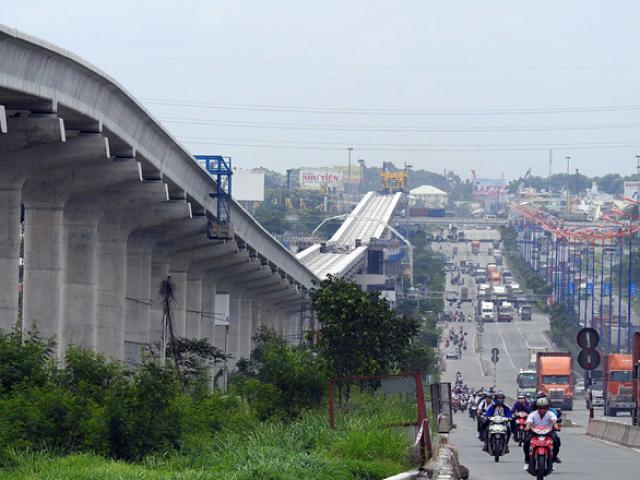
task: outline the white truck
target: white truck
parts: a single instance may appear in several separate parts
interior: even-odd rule
[[[495,321],[495,317],[494,306],[493,302],[485,301],[481,301],[481,308],[480,312],[481,318],[483,322],[491,322]]]
[[[498,308],[498,321],[505,322],[511,322],[513,319],[513,314],[514,310],[511,303],[506,301],[502,301]]]

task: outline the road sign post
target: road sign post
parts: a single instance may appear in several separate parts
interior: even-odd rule
[[[581,350],[578,356],[578,363],[587,373],[588,402],[589,406],[589,418],[593,420],[594,414],[592,388],[592,371],[599,366],[601,359],[600,353],[596,349],[599,343],[600,338],[598,332],[592,328],[583,328],[577,333],[576,341]]]
[[[494,366],[494,380],[493,385],[495,389],[497,386],[497,364],[499,361],[499,349],[495,347],[491,349],[491,360]]]

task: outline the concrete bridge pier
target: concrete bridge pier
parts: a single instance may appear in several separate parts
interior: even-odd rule
[[[4,108],[0,107],[1,111],[3,132],[0,138],[0,223],[1,227],[0,232],[0,329],[7,331],[13,328],[18,318],[19,305],[18,299],[22,189],[25,179],[38,165],[41,169],[55,164],[60,159],[57,155],[60,146],[66,139],[63,120],[55,117],[6,117]],[[48,156],[43,147],[47,148],[56,147]]]
[[[243,302],[241,316],[239,341],[237,348],[240,357],[249,358],[252,347],[252,335],[253,307],[254,309],[252,297],[244,297]]]
[[[13,328],[18,318],[18,296],[20,237],[21,193],[21,189],[6,185],[0,185],[0,224],[2,228],[0,232],[0,330],[7,331]]]
[[[243,299],[241,294],[231,292],[229,299],[229,322],[227,342],[227,352],[232,358],[229,364],[229,370],[235,370],[235,364],[240,358],[240,353],[238,348],[239,342],[239,337],[241,329],[242,303]]]
[[[187,283],[186,306],[186,325],[185,336],[188,338],[198,339],[203,338],[203,311],[202,307],[203,281],[200,276],[187,276]],[[211,337],[206,339],[211,341]]]
[[[126,332],[125,342],[141,346],[147,344],[153,345],[160,341],[162,328],[162,303],[159,295],[160,283],[168,274],[169,265],[167,260],[156,255],[155,260],[153,253],[156,246],[164,242],[176,242],[184,238],[188,238],[204,234],[207,219],[190,218],[187,214],[184,218],[172,218],[163,223],[145,228],[136,228],[128,238],[127,253],[127,283],[125,316]]]
[[[97,227],[102,211],[98,208],[93,208],[83,205],[76,206],[70,205],[64,209],[64,233],[63,237],[65,264],[63,269],[62,296],[63,305],[62,314],[65,323],[64,328],[64,334],[60,337],[59,346],[60,352],[64,352],[69,344],[95,349],[97,345],[96,320],[97,244]]]
[[[218,346],[218,327],[216,327],[216,319],[218,318],[216,308],[216,289],[215,282],[210,273],[204,272],[202,280],[201,307],[202,314],[201,327],[201,337],[207,339],[211,345]]]
[[[253,339],[260,329],[262,325],[262,317],[264,306],[263,302],[258,299],[254,299],[253,304],[251,326],[251,332],[250,336],[251,342],[251,350],[255,347],[255,343]]]

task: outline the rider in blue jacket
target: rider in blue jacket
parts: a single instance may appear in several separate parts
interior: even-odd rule
[[[489,424],[488,419],[493,416],[499,416],[507,418],[510,420],[512,419],[512,411],[505,403],[505,396],[502,392],[498,392],[495,397],[494,402],[486,411],[485,414],[486,420],[483,427],[483,437],[485,440],[485,450],[486,448],[486,430]],[[507,448],[506,452],[509,453],[508,444],[511,434],[511,422],[507,422]]]

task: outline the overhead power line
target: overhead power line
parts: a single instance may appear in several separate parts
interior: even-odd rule
[[[241,60],[219,59],[200,57],[179,57],[148,55],[139,55],[127,53],[84,51],[82,55],[108,57],[115,57],[121,59],[143,60],[150,61],[187,63],[221,65],[253,66],[301,69],[311,68],[316,69],[378,70],[453,71],[469,72],[474,71],[570,71],[613,70],[640,70],[640,65],[624,64],[580,65],[424,65],[344,64],[316,63],[302,63],[256,60]]]
[[[228,127],[264,129],[303,130],[316,131],[338,131],[408,133],[422,132],[433,133],[462,133],[485,132],[529,132],[552,131],[573,131],[588,130],[640,128],[640,123],[602,124],[552,125],[524,126],[472,126],[450,127],[410,126],[382,126],[360,125],[330,124],[312,124],[242,121],[171,117],[167,117],[160,120],[166,123],[193,125],[206,125]]]
[[[436,151],[463,152],[478,152],[523,151],[546,151],[551,148],[579,150],[586,149],[607,149],[636,147],[640,146],[640,142],[634,141],[632,142],[599,142],[565,143],[495,144],[397,144],[392,143],[348,144],[355,147],[360,151],[399,152],[432,152]],[[181,142],[188,144],[226,146],[258,148],[320,150],[344,151],[346,143],[332,142],[306,142],[283,140],[268,140],[198,137],[182,137]]]
[[[188,101],[164,99],[142,98],[143,104],[203,109],[224,110],[253,111],[280,112],[289,113],[347,115],[376,115],[437,116],[518,115],[559,114],[605,112],[632,111],[640,110],[640,105],[616,105],[568,107],[496,109],[387,109],[381,108],[377,109],[350,107],[323,107],[246,104],[215,103],[196,101]]]

